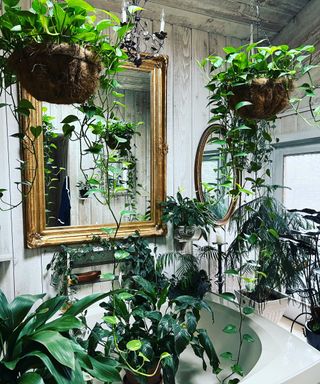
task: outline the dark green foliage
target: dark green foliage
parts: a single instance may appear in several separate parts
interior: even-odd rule
[[[187,197],[182,197],[181,193],[178,191],[176,199],[172,196],[168,197],[166,202],[161,203],[162,208],[163,212],[162,219],[164,223],[170,222],[176,227],[180,226],[189,227],[196,226],[202,228],[202,233],[206,238],[210,228],[215,227],[216,219],[211,212],[209,204],[200,202],[196,199],[191,199]]]
[[[66,297],[56,297],[43,302],[35,311],[31,311],[34,304],[44,297],[44,295],[23,295],[17,297],[9,304],[4,294],[0,290],[0,336],[1,340],[0,351],[0,376],[2,384],[32,383],[84,384],[83,372],[89,373],[94,377],[105,382],[112,382],[120,379],[119,372],[120,368],[115,362],[111,362],[102,356],[88,356],[86,352],[79,344],[74,336],[78,330],[82,329],[84,325],[76,316],[78,315],[95,302],[104,298],[109,294],[94,294],[78,301],[66,312],[57,317],[58,313],[66,301]]]
[[[279,290],[283,287],[292,288],[299,284],[304,263],[304,255],[305,249],[287,240],[291,238],[295,238],[295,232],[308,227],[308,223],[299,215],[290,212],[280,203],[275,199],[269,196],[263,196],[243,205],[237,210],[232,218],[231,228],[237,228],[237,236],[230,245],[227,254],[231,264],[230,268],[238,268],[242,265],[241,273],[245,273],[248,269],[259,271],[255,285],[253,296],[252,298],[260,302],[265,301],[270,294],[270,290],[275,289]]]

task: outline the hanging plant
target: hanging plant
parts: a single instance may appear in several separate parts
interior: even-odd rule
[[[0,27],[1,33],[0,46],[3,51],[3,59],[1,63],[1,71],[6,83],[11,76],[11,83],[18,80],[27,91],[39,100],[59,104],[83,103],[94,93],[98,86],[100,78],[107,72],[114,71],[119,64],[119,60],[124,59],[126,56],[119,47],[123,37],[130,29],[130,24],[122,26],[118,17],[104,10],[99,10],[82,0],[68,0],[64,2],[54,2],[43,0],[33,0],[31,10],[22,10],[19,4],[19,0],[4,0],[5,12],[0,18]],[[109,38],[109,28],[116,30],[117,40],[115,44],[111,44]],[[104,12],[109,18],[95,23],[98,12]]]
[[[211,79],[208,88],[213,92],[212,103],[223,103],[224,107],[230,108],[239,116],[246,119],[262,120],[275,119],[277,114],[290,105],[290,95],[293,90],[294,81],[309,72],[317,66],[311,64],[315,47],[310,45],[294,49],[290,49],[288,45],[272,46],[259,46],[263,41],[255,43],[238,47],[225,47],[224,51],[227,55],[223,58],[215,55],[208,58],[211,65]],[[301,86],[306,96],[312,96],[315,88],[311,82]],[[228,111],[214,109],[214,113],[221,117]]]

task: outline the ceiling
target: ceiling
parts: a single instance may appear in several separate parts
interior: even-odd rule
[[[154,20],[159,19],[162,9],[165,9],[166,21],[173,24],[185,26],[242,39],[248,39],[250,34],[250,24],[256,21],[256,8],[255,4],[257,0],[148,0],[145,6],[144,17]],[[260,0],[260,8],[261,26],[260,37],[266,33],[269,38],[272,39],[300,14],[305,8],[313,3],[320,3],[320,0]],[[120,12],[121,6],[123,0],[107,0],[108,7],[115,12]],[[106,4],[104,0],[95,0],[96,2]]]

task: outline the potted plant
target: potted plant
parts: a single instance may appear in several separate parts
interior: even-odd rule
[[[304,304],[303,311],[294,321],[294,323],[303,315],[310,316],[305,324],[305,333],[308,343],[320,351],[320,262],[319,247],[320,233],[319,229],[320,219],[320,212],[315,210],[306,208],[302,210],[291,210],[294,212],[301,214],[309,223],[308,227],[295,231],[293,236],[285,239],[291,246],[298,249],[303,267],[301,271],[301,277],[297,283],[295,288],[287,290],[291,294],[297,293]]]
[[[120,49],[121,38],[130,28],[130,23],[122,26],[118,17],[105,10],[98,10],[83,0],[70,0],[59,2],[33,0],[31,10],[22,10],[18,0],[11,1],[5,0],[5,11],[0,18],[0,28],[1,34],[0,43],[2,51],[1,72],[5,73],[7,79],[6,86],[18,80],[27,91],[39,100],[60,104],[83,103],[94,93],[100,81],[104,79],[106,73],[113,71],[126,56]],[[117,36],[117,41],[113,46],[109,42],[109,28],[114,28]],[[108,18],[95,23],[95,19],[98,12],[106,14]]]
[[[135,123],[114,119],[113,119],[108,122],[107,131],[108,136],[106,141],[109,148],[119,150],[121,156],[126,156],[131,150],[131,139],[135,134],[140,135],[137,129],[142,123]]]
[[[80,181],[76,184],[76,186],[79,190],[79,198],[82,199],[87,199],[89,197],[88,193],[92,188],[92,186],[86,182]]]
[[[84,328],[84,324],[77,316],[87,309],[92,304],[106,297],[108,294],[94,294],[86,297],[73,304],[66,312],[59,316],[57,314],[64,304],[67,297],[59,296],[43,301],[33,312],[31,308],[43,298],[46,294],[34,295],[23,295],[16,297],[10,304],[1,290],[0,293],[0,317],[1,321],[0,332],[1,341],[0,352],[0,384],[32,383],[36,384],[47,383],[64,383],[85,384],[84,373],[104,382],[118,381],[120,368],[116,363],[100,355],[88,356],[87,351],[79,344],[75,335],[77,331]]]
[[[172,222],[174,229],[175,238],[181,242],[190,240],[194,238],[200,238],[201,234],[206,240],[210,227],[214,227],[216,220],[209,208],[208,203],[202,203],[195,199],[191,199],[187,197],[182,197],[181,193],[178,191],[176,200],[172,195],[168,197],[166,202],[161,203],[163,215],[161,216],[164,223]]]
[[[283,205],[271,196],[262,196],[241,206],[232,217],[231,226],[237,230],[236,237],[231,243],[227,251],[227,260],[229,260],[231,271],[235,269],[235,276],[240,272],[242,276],[247,274],[249,283],[246,290],[242,290],[237,294],[246,306],[251,301],[251,306],[255,306],[262,314],[275,322],[280,320],[287,306],[288,298],[280,292],[283,287],[290,288],[294,287],[300,277],[303,264],[300,258],[299,249],[291,246],[286,239],[293,235],[294,231],[301,229],[305,221],[298,215],[287,211]],[[266,302],[270,302],[268,307]]]
[[[263,40],[259,42],[238,47],[225,47],[226,58],[211,55],[208,59],[211,64],[212,74],[209,87],[212,92],[211,101],[214,105],[214,113],[225,115],[229,107],[239,116],[245,119],[253,119],[262,120],[275,119],[277,114],[288,106],[294,81],[312,70],[316,66],[310,65],[312,54],[316,49],[310,45],[292,49],[288,45],[270,46],[261,46]],[[304,83],[302,87],[306,96],[312,96],[315,88],[313,84]]]

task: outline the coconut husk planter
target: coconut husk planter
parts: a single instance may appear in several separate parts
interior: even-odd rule
[[[58,104],[64,104],[83,103],[94,93],[99,83],[99,77],[102,66],[97,54],[86,48],[75,44],[71,45],[66,43],[56,44],[32,44],[21,49],[15,50],[9,59],[9,67],[13,70],[22,86],[34,97],[38,100]]]
[[[252,105],[245,106],[237,110],[236,112],[240,117],[248,119],[265,120],[272,118],[285,109],[289,104],[290,93],[293,89],[293,81],[284,77],[279,79],[261,78],[253,79],[251,84],[238,86],[232,88],[233,95],[229,97],[229,104],[232,109],[235,109],[236,105],[241,102],[246,101],[250,102]]]

